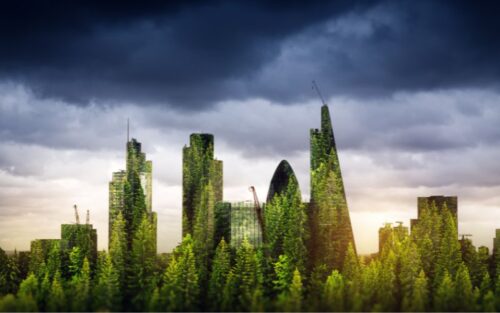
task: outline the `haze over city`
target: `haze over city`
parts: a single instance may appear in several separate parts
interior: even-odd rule
[[[158,252],[168,252],[181,240],[182,172],[182,147],[189,142],[190,132],[214,133],[216,158],[224,161],[224,198],[231,201],[252,199],[247,187],[254,185],[261,200],[265,198],[274,169],[283,158],[292,164],[305,200],[309,195],[309,129],[318,127],[321,102],[310,83],[316,79],[330,109],[358,253],[371,253],[378,250],[377,230],[385,222],[408,221],[417,216],[417,196],[458,195],[459,233],[472,234],[473,244],[490,246],[500,218],[500,128],[500,116],[498,8],[483,2],[479,8],[446,2],[376,1],[290,4],[238,3],[220,0],[209,5],[196,2],[177,4],[155,4],[145,8],[135,4],[124,4],[118,9],[108,4],[66,4],[66,9],[52,10],[41,3],[1,9],[0,90],[0,247],[7,250],[28,250],[31,239],[59,237],[61,223],[74,222],[73,203],[90,212],[91,223],[97,228],[99,249],[106,249],[108,229],[108,183],[113,172],[124,168],[127,118],[131,120],[130,135],[142,143],[144,152],[153,163],[153,208],[158,214]]]

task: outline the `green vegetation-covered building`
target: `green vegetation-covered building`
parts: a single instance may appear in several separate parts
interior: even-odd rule
[[[328,105],[323,105],[321,109],[321,128],[310,130],[311,168],[311,192],[309,208],[309,220],[311,237],[309,246],[313,267],[324,264],[330,269],[340,269],[350,243],[355,248],[355,244],[340,166]]]

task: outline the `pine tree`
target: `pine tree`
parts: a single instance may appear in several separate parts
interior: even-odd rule
[[[441,281],[438,285],[434,295],[434,309],[437,311],[445,311],[443,312],[451,311],[455,309],[454,303],[455,297],[454,299],[455,290],[454,285],[452,279],[447,270],[446,269],[442,275]]]
[[[251,309],[252,302],[255,292],[262,288],[260,279],[257,274],[260,270],[255,251],[253,247],[245,237],[237,252],[236,261],[233,272],[234,272],[234,282],[235,292],[237,296],[235,306],[231,310],[240,311],[245,311]]]
[[[421,270],[419,274],[414,283],[412,291],[411,298],[406,300],[407,304],[403,308],[403,310],[413,312],[423,312],[427,310],[429,302],[428,298],[429,296],[428,285],[428,281],[423,270]]]
[[[344,277],[344,281],[346,293],[345,304],[345,309],[351,311],[358,312],[362,310],[361,287],[361,269],[359,261],[354,251],[353,245],[349,243],[342,271],[342,276]]]
[[[61,279],[60,272],[57,271],[54,276],[51,287],[48,297],[47,304],[47,311],[56,312],[62,312],[66,310],[66,297],[62,285]]]
[[[92,291],[93,293],[93,307],[95,311],[120,311],[121,307],[121,296],[119,278],[118,272],[114,269],[110,255],[105,252],[99,255],[98,264],[98,270],[96,276],[96,284]]]
[[[53,278],[56,272],[61,270],[61,258],[60,243],[58,242],[53,242],[48,255],[47,266],[47,270],[51,279]]]
[[[325,311],[341,312],[344,311],[344,281],[342,275],[335,269],[330,276],[329,275],[324,286],[323,295],[323,300],[324,306]]]
[[[88,310],[90,287],[90,268],[89,263],[87,258],[85,256],[82,266],[81,270],[77,273],[75,273],[71,279],[71,283],[70,306],[72,311],[82,312]]]
[[[419,253],[417,247],[413,241],[408,238],[403,241],[399,255],[399,275],[400,291],[402,299],[402,303],[401,306],[403,311],[414,311],[412,303],[416,299],[414,294],[416,281],[422,273],[424,275],[425,283],[427,283],[423,270]]]
[[[445,206],[442,215],[442,236],[439,247],[436,268],[437,281],[440,281],[445,270],[452,276],[454,276],[461,262],[462,257],[461,256],[460,246],[457,237],[457,230],[454,218],[450,211]]]
[[[289,312],[300,312],[302,304],[302,288],[303,288],[301,275],[297,268],[293,272],[292,282],[289,288],[287,296],[283,306],[284,307],[284,311]]]
[[[198,273],[196,267],[195,259],[193,251],[193,244],[191,236],[189,234],[184,237],[181,245],[177,247],[171,260],[163,276],[163,285],[160,291],[160,298],[167,301],[162,305],[165,305],[167,311],[197,311],[198,307],[200,290],[199,287]]]
[[[381,266],[379,269],[378,285],[377,292],[377,302],[380,306],[380,309],[384,311],[394,311],[396,308],[397,288],[396,265],[397,267],[396,260],[397,262],[396,256],[392,250],[389,250],[385,257],[382,259]]]
[[[156,253],[155,249],[153,229],[148,218],[145,214],[135,233],[132,245],[132,251],[131,267],[132,271],[131,275],[130,286],[129,286],[133,296],[132,302],[136,310],[141,310],[147,307],[149,303],[149,298],[154,289],[154,273]]]
[[[470,311],[474,310],[474,299],[472,285],[470,279],[469,273],[465,264],[461,263],[458,268],[455,278],[455,282],[454,286],[455,292],[455,304],[457,309],[461,311]]]
[[[126,262],[125,255],[127,252],[127,243],[126,234],[125,221],[121,212],[119,212],[117,216],[112,225],[110,245],[109,249],[109,253],[113,267],[117,273],[119,278],[120,288],[123,290],[125,282],[125,270]]]
[[[221,292],[226,284],[231,267],[231,258],[229,246],[228,246],[225,241],[223,237],[216,250],[215,256],[212,264],[212,268],[210,277],[208,293],[208,298],[210,302],[210,306],[213,311],[219,311],[222,307],[223,297],[223,293]]]
[[[69,261],[68,270],[71,277],[75,277],[79,275],[82,267],[83,261],[83,256],[79,247],[75,245],[71,250],[69,254]]]

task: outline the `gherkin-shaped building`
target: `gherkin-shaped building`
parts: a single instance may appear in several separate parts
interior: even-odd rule
[[[298,182],[294,172],[288,161],[282,160],[279,164],[275,171],[271,180],[266,202],[271,202],[271,201],[275,195],[280,194],[286,191],[290,183],[291,182],[295,183],[298,189]]]
[[[341,269],[349,244],[355,249],[355,244],[339,161],[328,105],[323,105],[321,109],[321,129],[311,129],[310,135],[311,139],[310,145],[311,161],[311,192],[309,208],[309,219],[311,235],[309,249],[312,256],[312,267],[324,264],[330,269]]]

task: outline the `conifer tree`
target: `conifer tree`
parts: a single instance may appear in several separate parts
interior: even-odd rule
[[[445,312],[454,310],[455,306],[454,305],[454,300],[455,290],[454,285],[452,279],[447,270],[445,270],[441,277],[441,282],[438,284],[434,294],[434,309],[438,311],[443,311]]]
[[[234,290],[237,297],[234,306],[231,310],[240,311],[245,311],[251,309],[254,296],[254,294],[262,292],[261,280],[258,274],[260,270],[259,265],[254,248],[245,237],[237,252],[235,265],[233,270],[234,276],[234,281],[229,282],[235,286]]]
[[[136,310],[140,310],[147,307],[150,299],[149,298],[154,289],[154,277],[153,277],[155,265],[156,252],[155,250],[153,229],[146,214],[144,215],[141,222],[136,231],[134,236],[132,245],[131,274],[130,286],[133,297],[132,302]]]
[[[422,273],[424,275],[425,283],[427,283],[423,270],[419,253],[418,252],[417,247],[413,241],[408,238],[403,241],[399,255],[399,285],[402,302],[401,306],[403,311],[413,311],[412,304],[415,300],[415,296],[414,294],[416,281]]]
[[[75,277],[79,275],[82,267],[83,261],[83,257],[80,248],[76,246],[71,249],[71,250],[69,254],[69,259],[68,270],[71,277]]]
[[[121,311],[121,297],[119,277],[118,272],[114,269],[110,255],[110,254],[104,252],[99,255],[98,264],[98,270],[96,276],[96,282],[93,290],[93,294],[92,298],[93,302],[93,307],[95,311]]]
[[[58,242],[53,242],[48,255],[47,266],[47,270],[50,278],[52,279],[54,276],[56,272],[61,270],[61,258],[60,243]]]
[[[423,270],[421,270],[412,287],[413,287],[410,300],[409,298],[404,302],[403,310],[413,312],[425,312],[428,308],[429,302],[428,281]]]
[[[163,276],[163,285],[160,291],[160,298],[166,301],[165,305],[167,311],[197,311],[198,307],[200,290],[199,287],[198,273],[196,267],[195,259],[193,251],[193,244],[191,236],[189,234],[184,237],[181,245],[177,247],[171,260]]]
[[[454,291],[455,289],[455,304],[457,309],[461,311],[470,311],[474,310],[474,299],[472,285],[470,279],[469,273],[465,264],[461,263],[458,268],[455,278]]]
[[[37,299],[38,305],[41,311],[46,311],[48,300],[49,295],[52,287],[51,281],[49,277],[49,273],[47,272],[46,272],[40,284],[40,286]]]
[[[226,284],[231,267],[231,258],[229,246],[228,246],[225,241],[223,237],[216,250],[215,256],[212,264],[212,268],[210,277],[208,293],[208,298],[210,302],[210,306],[213,311],[217,311],[221,310],[223,301],[223,292],[221,292]]]
[[[294,271],[293,276],[292,283],[289,290],[289,295],[288,300],[285,306],[285,311],[292,312],[300,312],[302,305],[302,291],[303,287],[302,280],[299,270],[296,268]]]
[[[443,209],[442,220],[442,237],[440,242],[436,264],[436,275],[437,281],[440,281],[444,272],[446,271],[453,276],[461,263],[461,255],[460,246],[457,237],[457,230],[454,219],[450,211],[446,208],[446,204]]]
[[[125,282],[125,272],[126,260],[125,255],[127,252],[127,245],[125,229],[125,221],[121,212],[119,212],[116,218],[113,222],[112,226],[109,253],[113,268],[114,268],[117,273],[119,278],[120,288],[123,290]]]
[[[90,287],[90,268],[89,263],[87,258],[85,257],[83,261],[82,267],[80,271],[74,274],[71,280],[71,293],[69,296],[70,300],[69,304],[72,311],[82,312],[88,310]]]
[[[324,310],[327,311],[340,312],[344,311],[344,281],[342,275],[335,269],[330,276],[329,275],[324,286],[323,295]]]
[[[62,284],[61,280],[61,276],[59,271],[57,271],[54,276],[51,287],[48,297],[46,310],[52,312],[61,312],[65,311],[67,307],[66,298]]]

